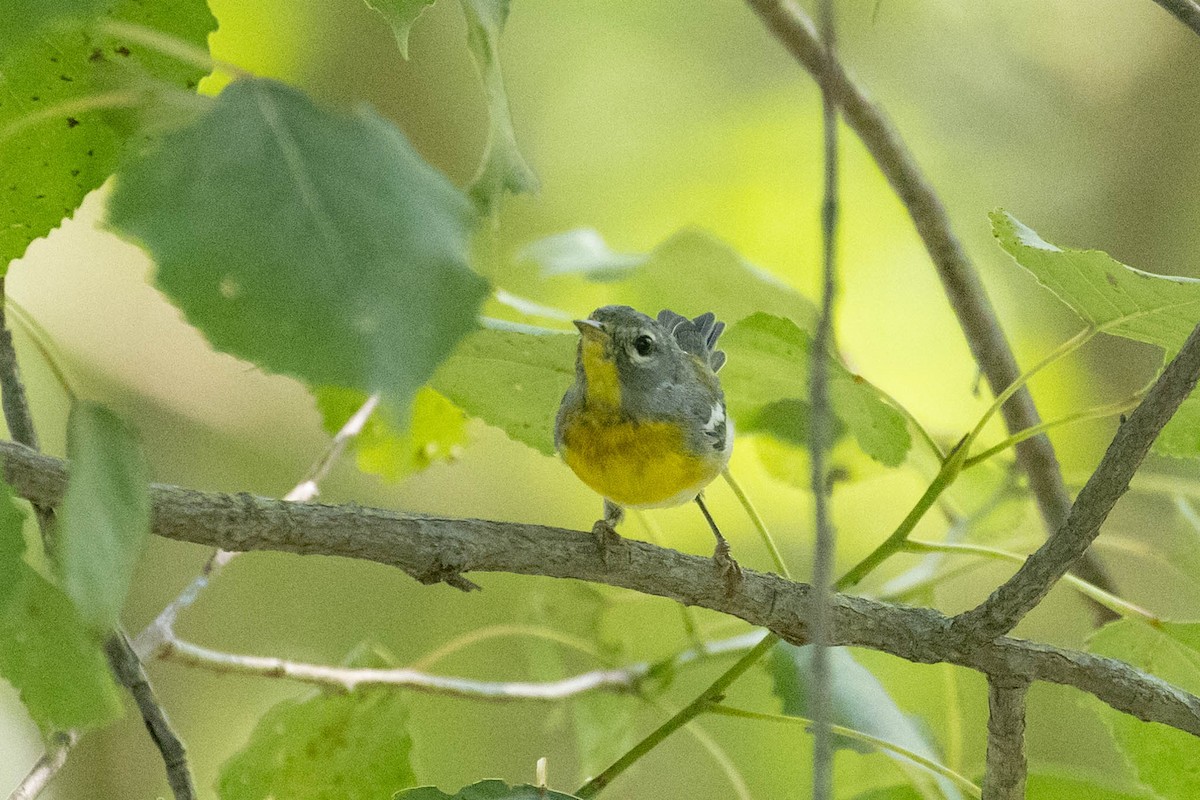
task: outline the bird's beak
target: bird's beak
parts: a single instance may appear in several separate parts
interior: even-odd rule
[[[574,324],[578,329],[585,340],[599,341],[608,336],[603,324],[598,321],[590,319],[583,320],[574,320]]]

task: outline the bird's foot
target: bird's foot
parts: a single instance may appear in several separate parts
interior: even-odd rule
[[[741,568],[737,561],[732,557],[728,542],[722,538],[717,544],[712,557],[714,563],[720,572],[724,581],[727,595],[733,595],[740,587],[743,581],[743,576]]]
[[[609,562],[609,555],[620,545],[622,538],[615,529],[614,525],[607,519],[596,520],[592,529],[592,533],[597,542],[602,560],[607,568]]]

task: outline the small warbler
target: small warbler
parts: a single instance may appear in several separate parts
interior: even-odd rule
[[[603,517],[592,527],[605,555],[620,538],[614,529],[624,516],[623,509],[666,507],[696,501],[718,542],[712,558],[732,586],[741,578],[740,570],[702,498],[701,491],[721,473],[732,452],[733,424],[727,417],[723,392],[716,373],[725,362],[725,354],[714,347],[725,325],[708,312],[690,320],[666,309],[654,319],[627,306],[606,306],[595,310],[588,319],[574,321],[581,334],[576,356],[576,381],[564,396],[556,418],[555,439],[559,452],[578,477],[605,499]]]

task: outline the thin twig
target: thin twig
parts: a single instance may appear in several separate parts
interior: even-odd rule
[[[813,494],[815,523],[812,582],[814,590],[811,631],[812,646],[810,707],[813,723],[813,751],[812,800],[830,800],[832,793],[833,752],[831,683],[828,643],[836,534],[830,516],[831,489],[827,466],[828,444],[832,437],[833,417],[828,394],[828,354],[835,350],[833,342],[833,313],[836,290],[836,237],[838,226],[838,114],[831,72],[825,71],[818,76],[822,95],[824,186],[822,209],[822,282],[821,305],[809,367],[810,380],[811,424],[809,441],[811,490]],[[832,0],[820,0],[819,11],[825,61],[835,60],[835,26]]]
[[[1022,566],[1011,578],[995,590],[985,602],[955,618],[950,633],[961,646],[971,647],[1007,633],[1048,593],[1050,589],[1083,554],[1099,533],[1101,526],[1117,501],[1129,487],[1132,478],[1161,430],[1195,388],[1200,376],[1200,326],[1197,326],[1149,390],[1141,404],[1123,421],[1100,463],[1078,495],[1066,521]]]
[[[1152,0],[1196,33],[1200,36],[1200,4],[1192,0]]]
[[[634,540],[623,541],[621,558],[604,562],[589,532],[523,523],[421,515],[360,506],[292,503],[245,494],[228,495],[157,484],[151,486],[152,532],[162,537],[234,550],[266,550],[361,559],[396,567],[419,579],[453,560],[464,572],[498,572],[587,581],[619,587],[709,609],[773,631],[764,641],[781,637],[794,644],[808,643],[809,586],[745,568],[742,588],[731,595],[710,560]],[[1010,674],[1073,686],[1138,719],[1160,722],[1200,736],[1200,699],[1117,660],[1004,636],[967,651],[946,636],[951,620],[934,609],[900,606],[851,595],[835,594],[830,644],[877,649],[917,663],[950,663],[998,676]],[[60,502],[66,487],[65,462],[8,442],[0,442],[4,476],[17,495],[51,506]]]
[[[746,0],[774,36],[809,73],[829,84],[849,126],[855,131],[907,209],[935,267],[970,348],[995,396],[1004,391],[1020,374],[1017,363],[974,266],[953,231],[943,205],[905,143],[883,111],[847,73],[836,59],[827,58],[820,37],[806,13],[792,0]],[[1057,530],[1066,518],[1071,503],[1052,445],[1044,434],[1020,442],[1016,447],[1018,461],[1027,474],[1047,531]],[[1028,389],[1023,387],[1000,409],[1010,434],[1038,426],[1041,421]],[[1109,592],[1117,591],[1098,560],[1088,554],[1076,564],[1076,574]],[[1097,613],[1101,619],[1111,618],[1106,608]]]
[[[1024,747],[1026,698],[1029,682],[1019,677],[998,678],[989,675],[989,711],[986,768],[983,784],[983,800],[1024,800],[1027,768]]]
[[[46,751],[35,764],[27,775],[9,796],[8,800],[34,800],[45,788],[65,763],[71,749],[79,736],[73,731],[53,733]]]

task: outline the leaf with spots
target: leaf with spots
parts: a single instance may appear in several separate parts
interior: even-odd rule
[[[40,36],[25,37],[10,49],[0,39],[0,139],[0,274],[36,239],[46,235],[74,212],[86,194],[101,185],[115,169],[124,150],[143,146],[145,137],[134,124],[111,113],[113,108],[147,107],[173,92],[191,92],[206,71],[145,48],[118,35],[98,32],[94,25],[101,19],[137,24],[206,50],[207,35],[217,26],[204,0],[121,0],[117,2],[52,4],[39,0],[22,0],[18,8],[39,9],[52,6],[67,10]],[[14,31],[6,19],[0,30]],[[156,90],[147,92],[151,80]]]
[[[216,348],[314,385],[334,385],[383,394],[400,420],[407,418],[414,395],[465,335],[472,331],[488,286],[467,264],[468,243],[478,219],[468,200],[420,157],[397,128],[366,108],[351,115],[324,109],[297,90],[269,80],[249,79],[231,83],[199,121],[164,137],[159,149],[121,172],[109,202],[109,225],[146,246],[157,263],[156,284]]]
[[[359,470],[394,481],[399,481],[436,463],[453,461],[467,442],[466,415],[439,393],[426,386],[416,393],[411,420],[406,426],[386,404],[378,408],[352,442]],[[320,387],[313,391],[326,430],[333,435],[361,408],[368,396],[363,392],[339,387]]]
[[[315,692],[300,700],[286,700],[271,708],[258,722],[246,746],[224,765],[217,785],[220,800],[266,800],[277,797],[292,800],[378,800],[417,782],[410,761],[413,742],[408,729],[408,713],[403,694],[383,686],[346,693]],[[347,667],[388,668],[395,666],[394,659],[373,646],[360,646],[347,661]]]
[[[72,603],[61,590],[29,566],[22,558],[25,546],[22,530],[24,516],[15,506],[11,489],[0,481],[0,676],[16,687],[32,719],[45,731],[95,727],[119,717],[122,710],[119,695],[97,640],[80,619]]]
[[[1002,248],[1086,322],[1104,332],[1161,347],[1169,361],[1179,350],[1200,319],[1200,280],[1151,274],[1122,264],[1101,251],[1063,249],[1049,243],[1010,214],[999,209],[991,214],[994,235]],[[1183,457],[1200,457],[1200,391],[1191,395],[1161,433],[1153,448],[1160,454]]]

